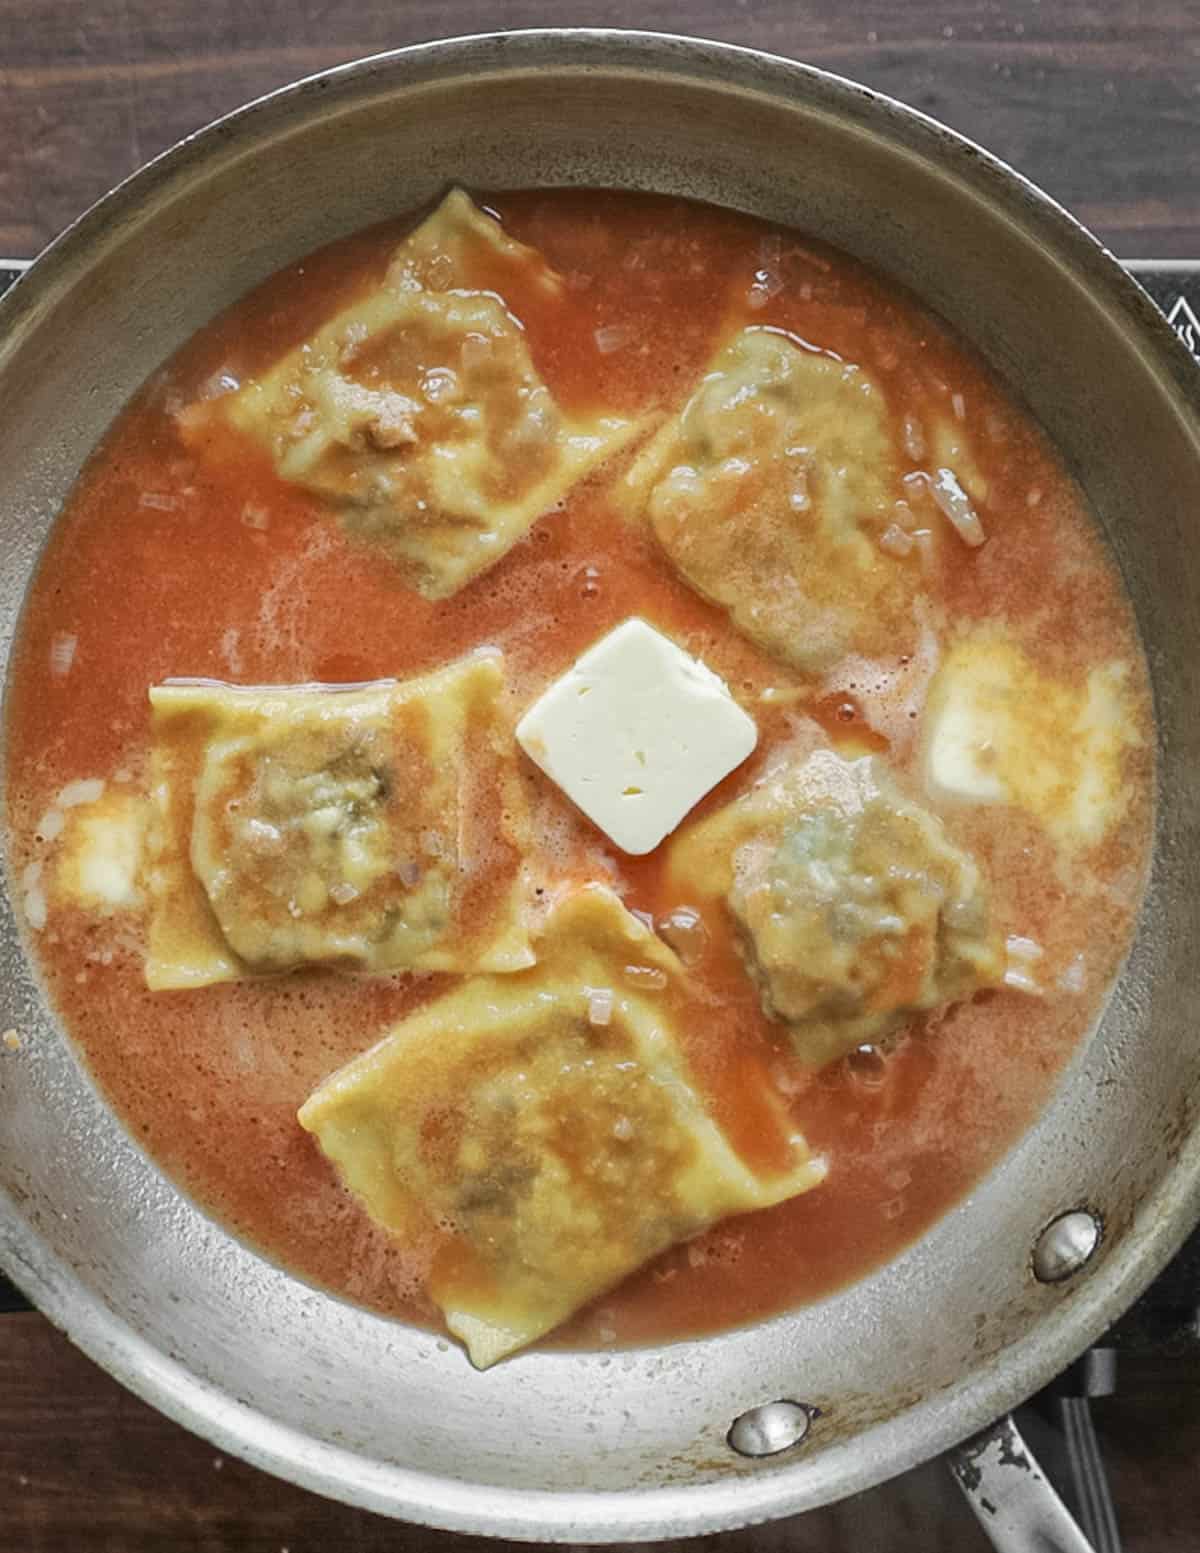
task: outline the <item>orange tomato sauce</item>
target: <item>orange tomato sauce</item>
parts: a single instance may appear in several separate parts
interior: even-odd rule
[[[319,500],[279,480],[266,457],[235,438],[198,458],[183,446],[174,416],[218,370],[250,378],[381,278],[406,220],[344,240],[278,273],[199,333],[134,399],[92,458],[50,539],[22,620],[7,696],[9,819],[17,868],[38,857],[36,820],[67,781],[143,770],[149,739],[147,687],[169,676],[206,676],[238,683],[341,682],[422,673],[486,642],[504,649],[515,714],[606,630],[636,612],[708,662],[759,720],[760,749],[697,807],[702,816],[742,792],[799,718],[827,738],[876,748],[904,775],[914,772],[920,707],[886,737],[868,720],[873,688],[849,669],[817,683],[769,660],[676,576],[650,536],[619,518],[608,493],[631,451],[576,489],[493,569],[442,603],[404,589],[381,556],[348,538]],[[831,1168],[820,1188],[767,1212],[728,1222],[657,1260],[575,1318],[561,1340],[581,1344],[647,1341],[727,1327],[827,1294],[901,1251],[978,1180],[1031,1123],[1097,1011],[1129,938],[1148,838],[1148,752],[1130,758],[1128,816],[1087,863],[1097,888],[1084,901],[1061,885],[1044,832],[1008,809],[944,814],[947,827],[987,868],[999,923],[1042,944],[1043,998],[1001,988],[914,1027],[885,1059],[868,1051],[814,1074],[791,1057],[784,1030],[766,1020],[724,920],[707,920],[711,946],[695,972],[712,1005],[705,1029],[685,1031],[691,1062],[720,1119],[747,1154],[765,1146],[754,1097],[764,1074],[785,1093],[795,1121]],[[1079,494],[1036,426],[964,343],[901,288],[836,250],[738,214],[656,197],[595,190],[483,196],[515,236],[539,249],[568,282],[566,306],[507,289],[539,370],[562,406],[642,413],[676,409],[731,325],[769,323],[864,366],[884,391],[893,416],[947,411],[964,419],[989,486],[983,549],[942,542],[930,590],[950,621],[1001,619],[1037,650],[1043,667],[1076,680],[1106,656],[1141,661],[1128,606]],[[359,978],[316,972],[187,992],[147,992],[138,927],[60,906],[35,941],[42,970],[68,1033],[113,1106],[154,1160],[211,1214],[298,1275],[385,1312],[436,1325],[422,1262],[373,1226],[294,1119],[297,1108],[323,1078],[452,981],[446,977]],[[629,906],[659,916],[673,908],[660,851],[640,860],[619,855],[530,766],[525,779],[540,812],[572,837],[574,866],[615,882]],[[786,283],[758,309],[748,299],[765,250]],[[69,674],[52,671],[52,647],[63,632],[77,640]],[[1059,990],[1057,977],[1086,948],[1083,988]],[[595,332],[616,328],[625,344],[604,353]]]

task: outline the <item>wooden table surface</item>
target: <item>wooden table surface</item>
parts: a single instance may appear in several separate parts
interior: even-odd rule
[[[636,25],[726,39],[791,55],[862,80],[934,114],[1012,162],[1078,214],[1122,256],[1200,257],[1200,3],[1196,0],[1015,0],[608,0],[224,0],[0,0],[0,255],[30,256],[114,182],[184,134],[251,97],[311,71],[388,47],[456,33],[547,24]],[[396,1525],[315,1498],[212,1451],[123,1392],[36,1314],[0,1316],[0,1548],[7,1553],[342,1553],[418,1549],[456,1553],[495,1545]],[[1133,1553],[1182,1553],[1200,1546],[1200,1365],[1144,1359],[1124,1363],[1121,1394],[1096,1409],[1127,1548]],[[987,1543],[936,1463],[839,1507],[770,1528],[686,1545],[734,1553],[785,1549],[816,1553],[982,1553]]]

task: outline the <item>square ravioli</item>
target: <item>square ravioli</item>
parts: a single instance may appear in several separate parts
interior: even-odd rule
[[[510,309],[510,293],[533,294],[540,308],[552,306],[562,284],[536,252],[506,236],[499,224],[456,189],[398,249],[384,281],[367,297],[342,311],[257,381],[184,417],[190,437],[200,438],[211,414],[222,417],[269,452],[281,477],[313,491],[339,510],[346,530],[385,552],[408,584],[430,600],[450,596],[499,560],[573,485],[632,435],[634,423],[614,416],[571,417],[559,407],[533,363],[523,325]]]
[[[902,490],[884,393],[862,369],[769,327],[748,327],[717,351],[692,397],[638,457],[623,483],[625,502],[646,519],[672,565],[696,591],[726,609],[734,625],[767,653],[803,671],[823,670],[845,652],[889,652],[912,635],[912,597],[919,574],[919,555],[903,559],[884,552],[879,541],[891,522]]]
[[[764,1090],[758,1128],[779,1133],[778,1170],[761,1175],[737,1153],[695,1085],[679,1035],[704,1015],[673,953],[603,886],[588,884],[558,903],[539,942],[537,968],[509,978],[475,978],[401,1022],[380,1044],[333,1075],[306,1101],[298,1117],[378,1224],[401,1237],[439,1229],[445,1234],[433,1263],[429,1290],[475,1365],[484,1368],[543,1335],[657,1254],[726,1216],[770,1206],[819,1184],[825,1167],[792,1130],[777,1096]]]
[[[191,987],[318,964],[363,971],[514,971],[532,963],[528,926],[527,833],[511,733],[503,708],[504,668],[498,655],[479,654],[419,679],[351,687],[236,687],[214,683],[171,683],[152,689],[152,819],[147,887],[151,905],[146,980],[153,989]]]
[[[746,793],[674,838],[667,863],[674,888],[690,902],[720,901],[737,930],[744,959],[760,990],[764,1013],[787,1024],[798,1057],[818,1067],[862,1045],[888,1038],[919,1012],[965,998],[1001,980],[1005,966],[1002,941],[992,919],[986,880],[974,858],[952,842],[939,820],[900,791],[883,762],[871,756],[848,759],[822,748],[801,759],[786,750]]]

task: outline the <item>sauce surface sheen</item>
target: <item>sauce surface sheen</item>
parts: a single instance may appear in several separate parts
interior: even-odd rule
[[[766,1020],[725,925],[695,973],[713,1000],[708,1027],[686,1032],[689,1056],[732,1138],[752,1154],[755,1108],[738,1109],[764,1071],[784,1090],[799,1127],[831,1168],[821,1188],[751,1217],[729,1221],[663,1256],[574,1319],[560,1340],[584,1344],[659,1340],[738,1324],[829,1293],[897,1253],[967,1191],[1032,1121],[1097,1010],[1125,949],[1140,893],[1149,827],[1149,710],[1129,607],[1079,494],[1037,428],[969,349],[901,289],[835,250],[737,214],[654,197],[591,191],[489,195],[484,203],[567,279],[566,307],[508,285],[504,300],[525,328],[535,366],[566,411],[673,412],[724,337],[745,324],[768,324],[864,367],[884,392],[892,419],[950,414],[967,425],[988,490],[983,548],[942,540],[928,589],[953,625],[999,621],[1046,672],[1077,685],[1104,658],[1128,660],[1144,745],[1125,756],[1130,803],[1107,839],[1065,870],[1043,828],[1011,808],[935,806],[949,831],[988,871],[1001,930],[1038,941],[1043,995],[989,991],[908,1033],[885,1059],[867,1052],[814,1074],[790,1058],[784,1033]],[[583,483],[490,571],[452,598],[431,603],[400,585],[387,563],[346,535],[317,499],[279,480],[267,457],[236,437],[201,459],[184,448],[174,416],[218,374],[256,375],[381,276],[410,219],[351,237],[279,273],[198,334],[139,394],[93,457],[49,542],[23,620],[8,696],[10,822],[18,871],[42,856],[36,822],[64,784],[89,777],[143,779],[149,737],[148,686],[177,675],[243,683],[348,682],[422,674],[486,643],[505,652],[514,717],[601,634],[639,613],[717,671],[760,726],[759,751],[697,807],[698,818],[745,790],[780,743],[796,734],[878,750],[916,788],[925,664],[845,665],[809,678],[774,663],[678,578],[647,529],[624,522],[611,495],[625,454]],[[106,1094],[149,1154],[208,1211],[302,1276],[385,1312],[436,1325],[423,1289],[429,1249],[392,1244],[347,1194],[296,1119],[297,1107],[332,1070],[372,1045],[392,1022],[454,983],[452,977],[351,977],[309,972],[188,992],[147,992],[137,927],[59,906],[37,938],[41,967],[66,1026]],[[630,907],[660,917],[674,907],[659,850],[645,858],[622,857],[531,769],[525,771],[541,836],[562,873],[614,883]],[[785,284],[768,297],[753,288],[765,254]],[[54,654],[63,636],[75,639],[68,673]]]

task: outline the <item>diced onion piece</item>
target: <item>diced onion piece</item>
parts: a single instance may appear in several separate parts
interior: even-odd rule
[[[42,862],[38,860],[29,864],[23,869],[20,880],[23,893],[23,904],[26,918],[32,930],[39,931],[45,927],[47,919],[47,904],[41,883],[43,868]]]
[[[623,976],[628,983],[640,989],[657,991],[666,988],[668,979],[665,971],[657,967],[630,964],[624,967]]]
[[[1044,954],[1043,947],[1035,940],[1023,935],[1011,934],[1006,937],[1007,968],[1004,977],[1004,984],[1017,990],[1033,995],[1041,995],[1042,989],[1034,978],[1033,969]]]
[[[913,537],[896,523],[891,523],[878,540],[880,548],[889,554],[899,557],[904,557],[910,554],[914,546]]]
[[[614,353],[630,343],[634,337],[633,330],[627,325],[608,325],[595,329],[593,338],[599,354],[606,355]]]
[[[437,858],[443,858],[447,852],[447,845],[445,837],[437,829],[429,828],[422,831],[418,838],[421,848],[427,855]]]
[[[692,966],[702,958],[707,947],[708,933],[700,913],[692,907],[682,906],[675,908],[661,919],[658,925],[659,934],[674,951],[685,966]]]
[[[227,367],[214,372],[201,386],[197,396],[199,400],[211,400],[236,391],[241,387],[239,378]]]
[[[421,393],[428,402],[435,404],[457,402],[462,396],[462,388],[457,374],[450,367],[433,367],[426,371],[421,380]]]
[[[595,1027],[604,1027],[610,1024],[615,1002],[615,995],[612,988],[586,988],[588,1022]]]
[[[772,299],[783,291],[785,283],[781,275],[774,268],[764,267],[757,270],[747,293],[747,303],[753,309],[757,310],[766,306]]]
[[[50,666],[52,675],[63,679],[70,671],[76,654],[78,639],[74,633],[55,633],[52,639],[50,651]]]
[[[982,523],[970,499],[952,470],[940,467],[930,482],[930,490],[935,502],[968,546],[976,549],[985,542],[986,536]]]
[[[77,780],[67,784],[58,794],[55,801],[57,808],[65,809],[95,802],[101,798],[105,789],[105,780],[97,778]]]
[[[358,898],[360,892],[354,885],[347,881],[339,881],[330,888],[329,894],[334,903],[340,906],[346,905]]]
[[[524,411],[513,432],[514,441],[529,446],[547,445],[552,442],[557,434],[558,424],[549,395],[543,390],[535,390],[527,401]]]
[[[1063,991],[1076,994],[1083,991],[1086,980],[1085,957],[1082,952],[1075,955],[1058,979],[1058,986]]]
[[[942,467],[932,476],[920,470],[905,477],[905,483],[921,485],[928,491],[938,508],[969,547],[977,548],[985,542],[986,536],[982,523],[969,498],[952,470]]]
[[[344,335],[338,358],[340,365],[344,367],[352,364],[356,359],[362,346],[368,337],[368,331],[366,325],[360,321],[347,326]]]
[[[243,507],[241,515],[241,522],[249,528],[260,531],[264,531],[269,527],[270,515],[268,509],[261,505],[247,501]]]
[[[178,506],[177,500],[171,494],[153,491],[143,491],[139,494],[138,503],[140,508],[167,512],[176,510]]]
[[[926,444],[924,434],[919,422],[914,415],[907,415],[904,420],[903,427],[903,441],[906,453],[915,462],[924,458],[926,450]]]

